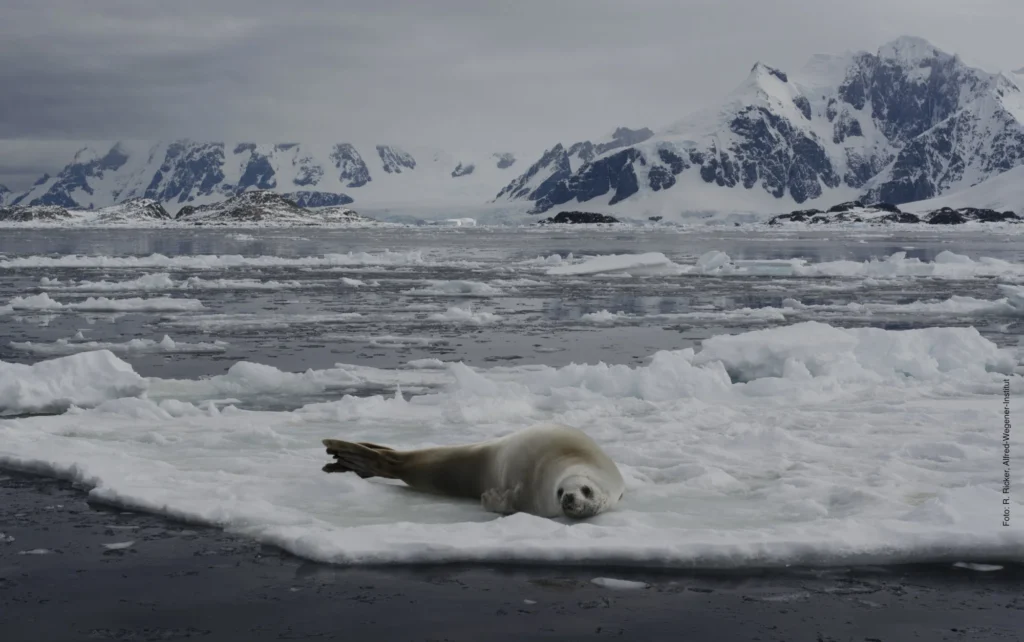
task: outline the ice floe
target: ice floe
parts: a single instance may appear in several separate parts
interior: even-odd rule
[[[107,400],[141,395],[147,388],[146,380],[137,374],[132,367],[108,350],[98,350],[43,361],[30,365],[0,361],[0,414],[10,414],[63,411],[73,405],[81,407],[93,406]]]
[[[340,364],[332,369],[289,374],[271,366],[242,362],[224,375],[196,380],[141,379],[109,352],[84,353],[76,376],[67,375],[73,364],[21,366],[16,376],[0,376],[2,399],[20,399],[20,411],[70,403],[69,391],[91,406],[61,415],[0,420],[0,465],[59,475],[90,486],[92,499],[222,526],[314,560],[341,563],[496,561],[596,563],[699,567],[971,560],[1024,560],[1024,531],[999,527],[1004,499],[999,491],[1002,390],[1007,379],[1015,396],[1024,392],[1017,351],[999,348],[972,328],[843,329],[814,321],[714,337],[697,348],[657,352],[642,366],[589,363],[482,368],[430,362],[392,370]],[[617,509],[582,523],[484,512],[478,503],[410,492],[391,482],[321,474],[323,437],[339,437],[411,448],[468,442],[502,435],[545,419],[581,426],[619,463],[627,482],[627,495]],[[338,397],[285,412],[253,411],[203,400],[268,394],[280,390],[338,389]],[[343,393],[350,386],[389,386],[391,391],[362,397]],[[40,393],[22,394],[6,386],[34,379]],[[393,391],[418,387],[421,393],[409,398]],[[1024,507],[1015,497],[1009,507],[1017,515]]]

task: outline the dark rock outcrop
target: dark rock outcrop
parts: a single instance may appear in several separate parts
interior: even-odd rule
[[[370,173],[366,164],[354,146],[348,143],[339,143],[334,145],[330,157],[336,168],[340,170],[339,180],[347,181],[346,186],[352,188],[360,187],[371,181]]]
[[[145,197],[163,203],[192,201],[198,196],[207,196],[224,187],[224,143],[192,143],[180,141],[170,144],[167,148],[163,162],[145,190]]]
[[[451,173],[451,176],[454,178],[472,175],[475,169],[475,164],[464,164],[460,162],[456,167]]]
[[[515,156],[511,153],[504,152],[506,153],[496,153],[492,156],[497,159],[496,165],[498,169],[506,169],[512,166],[516,161]]]
[[[618,219],[610,216],[597,213],[577,211],[563,211],[553,217],[541,220],[540,224],[600,224],[619,223]]]
[[[613,132],[611,141],[597,144],[593,146],[594,154],[600,155],[612,150],[627,146],[639,144],[649,139],[654,135],[653,131],[645,127],[635,130],[625,127],[619,127]]]
[[[945,207],[925,214],[925,219],[927,223],[935,225],[955,225],[970,222],[996,223],[1001,222],[1018,222],[1022,220],[1016,213],[1008,211],[1000,212],[995,210],[969,207],[956,209]]]
[[[77,217],[63,207],[54,205],[36,205],[34,206],[20,206],[0,207],[0,222],[11,223],[54,222],[67,221]]]
[[[528,168],[526,172],[510,183],[499,192],[498,198],[506,197],[514,199],[525,199],[535,201],[545,198],[555,187],[559,182],[570,177],[572,172],[568,153],[560,142],[544,153],[540,159]],[[536,187],[530,190],[530,185],[537,182],[537,177],[547,175]]]
[[[845,212],[851,210],[855,208],[863,208],[864,204],[860,201],[851,201],[849,202],[841,203],[831,207],[826,211],[830,213],[841,212]]]
[[[266,155],[258,153],[253,146],[248,163],[236,187],[236,191],[243,192],[250,189],[269,190],[276,188],[277,182],[274,169]]]
[[[268,191],[249,191],[221,202],[196,207],[187,205],[179,211],[175,220],[186,224],[224,226],[257,224],[318,225],[326,223],[347,223],[365,220],[354,212],[341,206],[327,206],[312,210],[302,207],[294,201],[280,194]],[[310,202],[327,203],[333,195],[328,193],[298,192]]]
[[[914,224],[922,222],[921,220],[917,215],[907,212],[891,212],[876,219],[881,222],[888,223]]]
[[[794,103],[801,112],[806,120],[811,120],[812,116],[812,111],[810,101],[804,96],[798,96],[793,99]]]
[[[405,169],[411,170],[416,168],[416,161],[410,154],[396,147],[384,145],[377,145],[376,150],[380,158],[384,171],[388,173],[399,174]]]
[[[546,196],[538,200],[533,212],[543,212],[552,207],[575,199],[581,202],[613,192],[608,204],[615,204],[639,191],[639,184],[633,163],[646,164],[642,153],[634,148],[628,148],[586,164],[566,181],[557,183]]]
[[[307,212],[294,202],[278,194],[268,191],[253,191],[244,193],[221,202],[198,206],[185,206],[178,211],[176,220],[190,222],[197,225],[212,224],[249,223],[303,217]]]
[[[825,212],[816,209],[800,210],[776,216],[769,220],[769,224],[774,225],[789,223],[827,224],[834,223],[887,223],[916,224],[924,222],[935,225],[955,225],[971,222],[993,223],[1006,222],[1019,222],[1023,220],[1013,212],[1002,212],[979,208],[942,208],[919,216],[912,213],[903,212],[895,205],[888,203],[881,203],[865,206],[858,202],[850,202],[831,207]]]
[[[33,206],[55,205],[66,208],[90,208],[92,203],[78,203],[72,195],[76,192],[82,192],[92,197],[94,193],[89,180],[93,178],[103,179],[106,173],[118,170],[127,162],[128,157],[119,144],[115,144],[104,156],[87,161],[79,159],[79,155],[56,176],[54,182],[44,194],[33,199],[26,205]],[[36,185],[44,184],[50,179],[45,175]],[[23,197],[18,197],[12,204],[17,205],[22,204]]]
[[[294,203],[298,206],[304,208],[311,208],[334,207],[347,205],[353,203],[354,199],[347,195],[342,193],[323,192],[315,191],[298,191],[280,195],[285,199]]]

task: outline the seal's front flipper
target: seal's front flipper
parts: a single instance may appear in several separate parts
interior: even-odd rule
[[[517,508],[519,495],[521,490],[521,485],[517,485],[514,489],[490,489],[484,492],[481,496],[481,502],[484,509],[490,512],[506,515],[515,513],[520,510]]]
[[[400,465],[400,457],[392,450],[376,450],[360,444],[325,438],[322,442],[329,453],[337,460],[322,467],[323,472],[331,473],[342,472],[354,472],[362,478],[379,477],[395,479]]]

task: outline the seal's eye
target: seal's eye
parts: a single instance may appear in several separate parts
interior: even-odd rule
[[[562,496],[564,492],[563,489],[558,489],[557,492],[557,498],[561,499]]]
[[[586,498],[591,498],[593,493],[592,492],[591,488],[588,486],[582,486],[581,491]]]

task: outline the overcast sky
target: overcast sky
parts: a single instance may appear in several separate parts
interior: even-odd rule
[[[800,68],[812,53],[870,50],[901,34],[916,35],[993,72],[1024,66],[1019,26],[1024,23],[1024,0],[525,0],[498,3],[485,0],[293,0],[0,0],[0,139],[48,139],[43,147],[0,140],[0,182],[22,184],[45,167],[64,165],[70,140],[196,138],[268,141],[370,139],[402,145],[428,144],[454,150],[527,150],[599,136],[620,125],[659,127],[718,100],[742,80],[757,60],[785,69]]]

